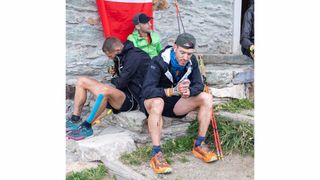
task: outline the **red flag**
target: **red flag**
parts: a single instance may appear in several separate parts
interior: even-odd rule
[[[105,37],[112,35],[118,38],[123,42],[127,39],[128,35],[132,33],[134,29],[134,26],[132,22],[133,17],[137,13],[142,12],[151,17],[153,16],[152,7],[152,0],[96,0],[97,5],[104,32]],[[152,28],[153,30],[153,20],[151,20]]]

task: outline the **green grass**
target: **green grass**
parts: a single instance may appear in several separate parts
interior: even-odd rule
[[[149,160],[152,150],[151,146],[147,146],[145,147],[141,147],[137,148],[137,150],[131,153],[125,153],[121,155],[120,160],[126,164],[136,165],[140,165],[143,162],[147,162]]]
[[[236,112],[240,112],[242,110],[249,109],[253,109],[254,107],[254,102],[250,100],[246,99],[235,99],[227,103],[221,104],[215,106],[214,109],[215,112],[220,111]]]
[[[224,155],[230,154],[235,151],[243,155],[247,154],[252,155],[254,154],[254,130],[253,125],[246,122],[240,122],[234,121],[224,118],[220,116],[216,116],[217,125],[220,138]],[[193,121],[189,127],[187,131],[187,136],[181,137],[171,140],[166,141],[161,147],[169,164],[172,163],[171,157],[179,153],[191,151],[193,144],[193,140],[197,137],[198,127],[198,121]],[[126,164],[135,165],[139,165],[143,162],[149,162],[152,150],[151,146],[147,145],[149,146],[139,148],[135,151],[131,153],[125,153],[120,157],[121,161]],[[210,125],[206,135],[206,143],[212,146],[214,142],[212,132],[212,126]]]
[[[97,168],[86,169],[86,170],[79,172],[74,172],[70,175],[66,177],[66,180],[103,180],[103,179],[107,174],[107,170],[105,166],[100,164]]]
[[[224,154],[225,155],[229,154],[235,151],[243,155],[247,154],[252,155],[254,154],[254,127],[250,123],[244,122],[233,121],[229,119],[225,118],[221,116],[216,116],[216,120],[220,139],[222,145],[222,149]],[[189,127],[188,132],[189,136],[193,138],[197,137],[198,126],[198,122],[194,121]],[[207,132],[206,137],[206,144],[213,144],[214,140],[212,132],[212,126],[210,125]]]

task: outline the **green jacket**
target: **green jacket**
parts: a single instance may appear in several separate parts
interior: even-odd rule
[[[141,49],[147,53],[151,58],[151,59],[159,54],[162,49],[162,47],[160,41],[159,35],[152,31],[150,32],[151,40],[151,44],[148,44],[147,38],[139,37],[139,34],[137,30],[134,30],[132,34],[129,35],[127,39],[132,42],[133,42],[134,46]]]

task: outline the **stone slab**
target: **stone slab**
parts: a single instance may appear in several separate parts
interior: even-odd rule
[[[217,114],[215,115],[219,115],[235,121],[246,122],[251,123],[249,124],[254,124],[254,118],[253,116],[249,116],[241,113],[233,113],[224,111],[220,111],[215,113]]]
[[[247,70],[243,72],[238,72],[240,73],[235,74],[235,76],[232,81],[233,81],[233,84],[242,84],[247,83],[254,82],[254,72],[252,68],[251,70]]]
[[[219,88],[217,88],[209,87],[213,96],[215,97],[219,97],[226,98],[224,97],[240,99],[245,99],[246,97],[245,91],[245,87],[242,83],[241,85],[235,85],[231,87]]]
[[[86,139],[80,141],[76,141],[79,147],[78,151],[81,160],[86,161],[102,160],[102,158],[112,160],[112,159],[116,159],[120,157],[121,153],[135,151],[136,147],[133,140],[127,132],[120,132],[122,133],[108,134],[97,136],[90,137]]]

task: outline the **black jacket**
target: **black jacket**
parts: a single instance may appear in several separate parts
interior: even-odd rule
[[[121,53],[117,55],[120,59],[118,67],[118,73],[119,71],[118,77],[111,79],[111,83],[115,85],[117,89],[124,91],[128,90],[132,93],[136,101],[139,102],[141,95],[142,86],[145,74],[151,60],[148,54],[141,50],[141,49],[134,47],[133,43],[129,41],[125,41],[123,49]]]
[[[165,97],[164,88],[176,87],[177,83],[174,79],[169,77],[173,75],[170,72],[170,54],[171,46],[168,46],[160,52],[159,56],[154,57],[151,62],[146,75],[143,85],[143,100],[158,97]],[[197,61],[195,56],[193,55],[190,60],[187,64],[186,67],[191,67],[191,73],[188,77],[191,83],[190,86],[190,96],[195,96],[199,94],[199,93],[203,91],[204,85],[202,82],[201,75],[199,70]],[[184,74],[187,72],[187,68],[186,68]]]
[[[249,53],[250,54],[248,50],[250,46],[254,44],[254,4],[251,4],[249,8],[246,11],[244,15],[242,27],[240,43],[241,43],[243,53],[246,55],[249,55],[245,53]]]

